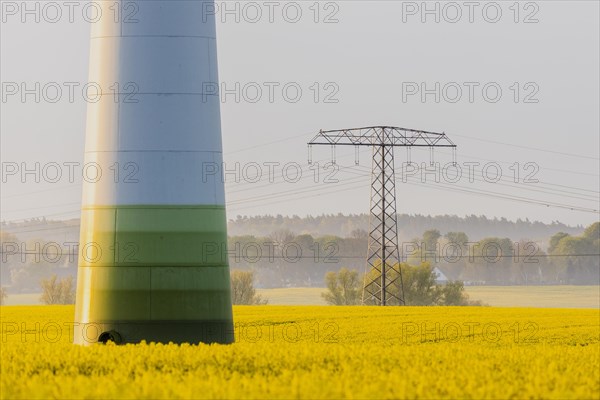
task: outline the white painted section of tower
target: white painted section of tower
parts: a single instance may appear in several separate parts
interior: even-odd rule
[[[224,190],[220,173],[209,173],[216,168],[221,168],[222,156],[220,152],[212,151],[179,151],[131,151],[109,152],[90,152],[86,154],[86,163],[97,163],[101,171],[111,171],[94,183],[84,183],[83,206],[94,205],[138,205],[142,204],[157,205],[191,205],[196,204],[225,206]],[[118,163],[121,175],[116,184],[111,169]],[[123,170],[129,166],[135,168],[135,174],[133,174],[134,169]],[[89,172],[95,169],[88,167]],[[93,172],[90,173],[94,180]],[[127,178],[131,172],[131,178]]]
[[[208,13],[213,1],[128,1],[118,2],[99,2],[103,10],[102,23],[92,24],[89,81],[102,88],[103,95],[99,101],[88,106],[88,118],[85,163],[97,163],[103,175],[94,183],[89,180],[84,181],[83,206],[122,205],[225,205],[225,199],[221,174],[222,156],[219,98],[215,90],[205,91],[207,86],[218,87],[218,76],[214,16]],[[120,5],[122,22],[116,23],[111,20]],[[113,179],[115,164],[119,172],[118,179]]]

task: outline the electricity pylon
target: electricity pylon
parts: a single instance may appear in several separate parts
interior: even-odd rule
[[[453,147],[453,162],[456,145],[443,133],[437,133],[419,130],[382,126],[355,128],[339,130],[320,131],[309,143],[309,163],[311,163],[312,145],[330,145],[332,149],[332,162],[335,162],[335,146],[341,145],[354,146],[358,156],[358,146],[372,146],[372,168],[369,242],[366,264],[368,270],[365,276],[362,299],[363,304],[382,305],[405,305],[398,244],[394,158],[394,147],[407,147],[409,152],[411,147],[429,147],[433,164],[433,147]]]

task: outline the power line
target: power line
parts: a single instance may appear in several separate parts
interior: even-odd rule
[[[559,192],[557,193],[546,192],[547,194],[560,195],[559,193],[564,193],[574,195],[570,198],[577,198],[583,200],[591,200],[595,201],[600,198],[597,196],[600,192],[586,189],[549,183],[541,181],[534,184],[536,186],[541,185],[562,187],[563,188],[594,193],[594,195],[590,195],[581,193],[576,193],[564,190],[549,188],[536,188],[529,186],[513,186],[513,187],[526,190],[536,191],[545,193],[539,189],[544,189]],[[243,192],[247,190],[256,189],[279,184],[290,183],[283,180],[283,177],[276,177],[277,180],[273,182],[269,182],[264,185],[260,185],[249,188],[243,188],[227,191],[228,194]],[[272,177],[268,175],[260,178],[254,181],[235,182],[236,186],[244,185],[244,186],[256,184]],[[514,181],[507,177],[501,177],[501,181],[513,183]],[[302,169],[306,168],[308,164],[298,164]],[[480,169],[474,169],[474,172],[481,173],[484,171]],[[310,174],[307,176],[303,176],[300,180],[314,176]],[[590,197],[590,199],[585,199],[577,196],[583,196]],[[475,179],[481,182],[490,183],[479,179]],[[321,159],[317,162],[321,162],[326,160]],[[497,161],[482,159],[488,161],[495,162]],[[345,169],[350,169],[353,167],[342,168]],[[345,155],[341,157],[347,157],[350,155]]]
[[[520,196],[510,195],[494,192],[475,189],[469,189],[459,185],[449,186],[438,183],[435,185],[428,183],[423,184],[409,177],[405,183],[421,186],[434,188],[440,190],[444,189],[454,191],[491,197],[508,200],[524,202],[525,203],[541,205],[549,207],[554,207],[576,211],[588,212],[593,213],[598,213],[598,209],[587,208],[561,203],[544,201]],[[261,195],[228,202],[228,204],[234,205],[257,201],[268,198],[294,196],[298,194],[307,193],[319,190],[323,190],[328,188],[317,187],[319,188],[313,188],[301,190],[292,190],[283,192],[275,195],[271,194]],[[335,186],[342,186],[356,182],[353,181],[342,184],[335,184]],[[335,193],[335,188],[331,188],[334,190],[330,193]],[[563,196],[572,198],[575,196]]]
[[[285,182],[276,177],[277,181],[273,182],[269,182],[264,185],[248,187],[249,188],[241,188],[237,190],[227,191],[227,193],[239,193],[248,190],[256,189],[274,185],[284,184],[290,182]],[[564,196],[565,197],[577,198],[583,200],[596,201],[596,198],[591,198],[593,196],[579,193],[575,193],[571,192],[548,188],[542,188],[554,191],[568,194],[577,195],[577,196]],[[569,186],[561,185],[554,184],[545,182],[540,182],[537,184],[562,187],[582,191],[586,191],[592,193],[600,193],[600,192],[579,188]],[[544,193],[555,195],[560,195],[560,194],[549,192],[545,192],[536,188],[519,186],[519,189],[534,191]],[[243,184],[253,184],[259,181],[263,181],[271,177],[269,176],[262,176],[259,180],[255,182],[249,182],[247,181],[241,183]],[[68,204],[64,204],[56,205],[55,207],[67,205],[78,204],[80,203],[70,203]],[[578,196],[590,196],[591,199],[584,199]],[[301,178],[301,180],[312,177],[312,175],[308,175]],[[508,182],[509,178],[502,177],[501,180]],[[25,211],[37,208],[30,208],[28,209],[22,209],[17,211]],[[307,164],[299,164],[303,168],[307,166]],[[51,214],[54,215],[60,215],[65,213],[59,213],[57,214]],[[236,181],[236,185],[240,186],[240,183]],[[481,172],[481,170],[474,169],[477,172]],[[38,217],[50,216],[52,215],[44,215]],[[28,218],[23,218],[19,220],[25,220]],[[479,179],[476,180],[484,182]],[[28,217],[31,218],[37,218],[35,217]],[[286,138],[281,140],[287,140]],[[324,161],[323,159],[318,161]],[[239,203],[239,200],[235,201]],[[481,160],[486,160],[485,158]],[[486,161],[491,161],[490,159]],[[34,191],[30,193],[35,193]],[[15,210],[11,212],[16,212]],[[52,191],[54,188],[51,188]]]
[[[48,188],[31,192],[22,193],[5,196],[2,196],[1,199],[4,199],[18,197],[41,193],[51,191],[62,189],[68,189],[77,187],[83,185],[80,183],[75,183],[73,184],[57,187]]]
[[[542,181],[541,180],[538,184],[561,187],[575,190],[589,192],[596,194],[600,194],[600,191],[581,188],[559,184]],[[502,164],[511,165],[511,166],[515,164],[515,162],[511,162],[499,160],[493,160],[485,158],[465,154],[461,152],[460,155],[461,159],[463,157],[473,159],[490,162],[494,162]],[[540,170],[546,170],[553,171],[570,173],[578,175],[587,175],[591,176],[600,177],[600,174],[594,174],[578,171],[574,171],[557,169],[545,167],[540,167]],[[439,153],[450,155],[443,151],[439,151]]]
[[[426,187],[438,188],[437,185],[448,190],[491,196],[503,199],[507,199],[529,203],[538,204],[550,207],[550,206],[588,212],[598,213],[598,209],[582,208],[584,207],[573,206],[561,203],[547,202],[540,200],[511,195],[507,195],[500,193],[487,191],[476,189],[471,190],[459,185],[452,187],[437,182],[435,185],[426,183],[419,185]],[[408,182],[409,178],[406,182],[401,183],[417,184],[419,183],[414,181]],[[574,197],[572,196],[563,196],[566,197]],[[360,168],[366,168],[365,166]],[[398,178],[396,178],[397,182]]]
[[[507,184],[497,183],[500,185],[538,192],[543,193],[561,196],[570,198],[579,199],[586,201],[597,201],[597,198],[591,198],[593,196],[589,195],[553,189],[547,189],[549,190],[553,190],[557,192],[570,194],[573,196],[565,196],[561,194],[547,191],[543,190],[534,187],[524,186],[518,186]],[[260,185],[256,187],[256,189],[274,185],[286,183],[282,181],[278,181],[276,182],[271,182],[264,185]],[[227,194],[244,192],[249,189],[244,188],[237,190],[231,190],[227,191]],[[341,170],[350,170],[354,167],[341,167]],[[490,183],[479,178],[473,178],[477,181],[481,182]],[[500,179],[505,182],[514,182],[506,178]],[[301,178],[300,180],[302,180],[313,177],[310,175]],[[482,170],[475,169],[474,172],[482,172]],[[589,198],[584,198],[580,196],[586,196],[591,197]],[[235,200],[232,202],[240,202],[240,200]],[[367,167],[358,166],[358,168],[365,168]]]
[[[550,150],[527,146],[513,144],[511,143],[502,142],[486,139],[477,138],[465,135],[453,134],[455,136],[466,138],[472,140],[480,141],[508,146],[530,150],[542,152],[566,156],[580,158],[590,159],[598,161],[600,158],[596,157],[576,154],[564,152]]]
[[[274,144],[284,142],[302,137],[306,137],[308,135],[313,133],[313,131],[309,131],[298,135],[272,141],[261,144],[259,144],[241,149],[235,150],[230,152],[224,153],[224,157],[226,155],[238,153],[257,148],[263,147]]]
[[[562,203],[548,202],[541,200],[525,198],[519,196],[499,194],[500,193],[482,191],[475,189],[467,189],[461,186],[456,187],[444,187],[449,190],[478,195],[484,195],[490,197],[495,197],[507,200],[518,201],[550,207],[551,206],[571,210],[590,212],[597,212],[597,210],[593,209],[574,206]],[[259,195],[248,198],[235,200],[228,202],[228,204],[238,205],[250,203],[254,201],[259,201],[266,198],[273,198],[272,194]],[[293,190],[287,191],[283,194],[277,194],[276,197],[295,196],[296,194],[329,189],[324,187],[299,190]],[[267,183],[258,187],[244,188],[229,193],[238,193],[257,188],[269,187],[286,183],[286,182],[279,180],[280,181]],[[577,196],[567,196],[550,192],[546,192],[535,188],[525,187],[517,187],[520,189],[528,190],[571,198],[581,198]],[[81,210],[72,210],[72,211],[29,217],[30,219],[63,215],[79,212]],[[348,171],[352,173],[352,167],[341,167],[341,171]],[[423,184],[419,186],[433,187],[439,190],[442,190],[429,184]],[[34,232],[38,230],[29,230],[16,232],[21,233]],[[308,175],[301,178],[301,180],[314,177],[312,175]],[[234,211],[250,207],[234,207]],[[70,203],[66,204],[56,205],[56,207],[80,203]],[[13,222],[25,220],[29,218],[24,218],[7,222]],[[503,186],[515,187],[517,186],[504,184]],[[261,180],[268,179],[268,176],[261,178]],[[48,229],[40,229],[43,231],[57,228],[52,228]],[[409,184],[420,184],[414,181]],[[273,204],[279,202],[272,202],[266,204]],[[367,167],[358,166],[359,169]],[[358,186],[350,189],[351,190],[358,188]],[[576,194],[566,191],[561,192]],[[337,191],[335,187],[330,189]],[[482,182],[478,177],[476,180]],[[578,190],[584,190],[577,188],[572,188]],[[582,199],[591,201],[593,199]],[[45,225],[40,223],[38,226]],[[476,170],[478,173],[482,170]],[[343,189],[344,192],[349,189]],[[332,193],[328,191],[326,194]],[[64,227],[58,228],[63,229]]]
[[[491,197],[502,199],[546,206],[549,207],[556,207],[570,210],[597,213],[599,210],[569,205],[564,203],[546,202],[540,200],[511,195],[505,195],[500,193],[494,192],[467,189],[461,186],[446,186],[441,184],[435,185],[428,183],[424,184],[410,177],[407,182],[401,182],[409,184],[432,188],[439,190],[447,190]],[[291,190],[276,194],[269,194],[259,195],[247,198],[230,201],[226,204],[233,206],[232,212],[250,207],[234,207],[237,205],[242,205],[267,199],[293,196],[297,199],[302,199],[313,196],[295,197],[299,194],[311,193],[318,191],[330,190],[322,194],[331,194],[343,191],[358,189],[359,185],[345,189],[339,190],[339,186],[343,186],[356,183],[361,179],[356,178],[352,181],[339,184],[334,184],[330,187],[324,187],[310,188],[298,190]],[[44,228],[46,229],[19,231],[14,233],[23,233],[56,229],[58,228]],[[81,210],[75,210],[62,213],[52,214],[54,215],[63,215],[78,212]],[[263,201],[259,206],[274,204],[281,202],[279,201],[264,203]],[[361,175],[366,178],[368,175]],[[57,229],[64,229],[64,226]],[[48,217],[53,215],[44,215]],[[33,217],[38,218],[45,216]]]
[[[74,203],[69,203],[54,205],[42,206],[16,210],[9,210],[4,212],[12,213],[26,211],[39,209],[46,208],[52,208],[66,206],[76,205],[80,205],[82,203],[80,202],[72,202]]]

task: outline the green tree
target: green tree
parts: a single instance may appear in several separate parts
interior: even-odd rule
[[[446,283],[442,289],[443,299],[445,305],[465,305],[465,297],[463,292],[464,290],[464,286],[462,282],[458,281],[453,281]]]
[[[468,246],[469,240],[465,232],[448,232],[438,242],[440,246],[440,262],[444,267],[444,273],[449,277],[466,279],[463,277],[468,276],[469,270],[467,267],[469,250]]]
[[[469,240],[467,234],[463,232],[449,232],[444,235],[446,239],[447,239],[449,243],[454,243],[462,247],[466,246]]]
[[[598,263],[597,255],[600,251],[600,239],[594,238],[598,231],[597,223],[588,227],[582,236],[564,236],[553,249],[552,254],[556,256],[554,262],[562,270],[564,279],[572,283],[580,283],[597,282],[600,278],[600,267]]]
[[[337,273],[332,271],[328,272],[325,277],[325,279],[328,291],[321,294],[327,303],[334,305],[355,305],[360,303],[360,283],[357,271],[344,268],[341,268]]]
[[[293,240],[295,244],[299,245],[303,252],[307,252],[304,254],[311,254],[309,253],[314,243],[314,239],[311,235],[307,234],[302,234],[297,236]]]
[[[269,237],[273,243],[277,246],[282,246],[288,243],[293,241],[294,237],[296,236],[294,233],[287,229],[281,229],[273,232],[269,236]]]
[[[256,293],[254,286],[254,272],[250,271],[233,270],[231,273],[231,289],[232,303],[236,305],[263,305],[268,303],[268,300],[264,299]]]
[[[463,282],[459,281],[450,281],[441,287],[443,298],[443,305],[450,306],[480,306],[483,304],[479,301],[470,301],[468,295],[464,291],[464,286]]]
[[[441,304],[443,294],[436,282],[437,277],[430,262],[424,262],[417,266],[412,266],[403,262],[400,265],[404,290],[404,294],[406,305],[417,306],[428,306]]]
[[[60,282],[61,304],[75,304],[76,296],[76,284],[75,279],[71,276],[67,276],[69,277],[63,278]]]
[[[75,289],[74,278],[70,276],[59,280],[57,276],[53,275],[52,277],[45,279],[41,281],[42,294],[40,299],[43,303],[48,305],[61,304],[75,304]]]
[[[402,275],[405,302],[407,306],[425,306],[448,305],[479,305],[479,303],[470,302],[464,290],[463,282],[457,281],[452,281],[445,285],[437,284],[436,281],[437,277],[432,266],[428,262],[424,262],[419,265],[415,266],[405,263],[400,263],[400,271]],[[400,292],[400,281],[396,267],[387,270],[387,275],[390,280],[395,282],[389,289],[398,296]],[[394,305],[398,304],[395,300],[391,299],[387,304]],[[374,269],[368,273],[373,274],[379,273]]]
[[[583,236],[593,241],[600,240],[600,222],[595,222],[595,223],[586,228],[583,234]]]
[[[474,263],[480,279],[490,283],[508,283],[510,280],[510,272],[513,260],[513,242],[508,238],[488,237],[478,242],[474,247]]]
[[[351,232],[350,237],[356,239],[364,239],[368,238],[368,233],[366,230],[359,228],[360,229],[355,229]]]
[[[562,232],[558,232],[550,238],[550,240],[548,250],[549,253],[553,253],[556,248],[561,240],[566,237],[569,237],[570,235],[566,233]]]
[[[523,239],[513,244],[514,255],[512,264],[511,279],[511,284],[525,284],[525,285],[542,283],[544,276],[544,272],[542,266],[547,260],[546,253],[542,251],[536,243],[530,240]]]
[[[425,250],[429,252],[434,252],[436,249],[436,247],[438,240],[441,236],[440,231],[436,229],[431,229],[433,230],[428,230],[423,233],[423,242],[426,248]]]
[[[6,289],[4,287],[0,287],[0,305],[4,305],[5,300],[8,296]]]

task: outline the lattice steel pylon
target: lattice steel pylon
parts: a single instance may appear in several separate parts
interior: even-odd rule
[[[312,145],[332,145],[332,160],[335,164],[335,146],[340,145],[359,146],[372,146],[372,168],[369,240],[366,264],[368,270],[365,275],[362,299],[363,304],[378,305],[405,305],[404,291],[400,266],[400,254],[398,245],[395,180],[394,147],[429,147],[431,151],[431,162],[433,162],[433,147],[449,147],[453,149],[453,162],[455,162],[455,152],[456,146],[445,134],[404,128],[384,126],[367,127],[325,131],[321,130],[309,143],[309,163],[312,163]]]

